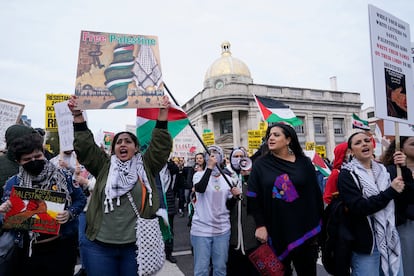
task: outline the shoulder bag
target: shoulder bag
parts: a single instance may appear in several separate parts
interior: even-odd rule
[[[164,248],[165,247],[160,228],[158,216],[152,219],[146,219],[141,217],[139,213],[136,205],[134,201],[130,192],[127,193],[128,198],[137,217],[136,228],[136,237],[137,253],[138,275],[143,276],[148,275],[152,275],[159,271],[163,266],[166,258]]]
[[[261,245],[251,253],[248,257],[253,264],[261,275],[266,276],[283,276],[285,271],[283,263],[279,260],[274,251],[271,245],[271,241],[269,238],[269,241]]]

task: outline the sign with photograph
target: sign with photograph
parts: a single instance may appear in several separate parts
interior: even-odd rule
[[[414,122],[414,106],[408,106],[407,102],[414,102],[413,77],[411,55],[410,26],[405,22],[394,16],[372,5],[369,5],[369,15],[372,63],[375,100],[375,116],[384,119],[408,124]]]
[[[0,100],[0,137],[2,137],[2,139],[0,139],[0,149],[4,149],[6,147],[6,143],[4,139],[7,128],[14,124],[18,123],[24,108],[24,106],[25,105],[1,99]]]
[[[81,31],[79,53],[76,78],[76,84],[75,93],[78,97],[78,105],[82,110],[95,109],[131,108],[160,107],[160,99],[164,94],[164,86],[162,78],[158,40],[157,36],[152,36],[125,34],[99,32],[85,31]]]
[[[10,200],[12,204],[12,209],[4,216],[3,229],[12,229],[31,230],[35,232],[57,235],[59,233],[60,225],[56,220],[57,213],[64,211],[66,200],[65,193],[48,190],[44,190],[24,187],[14,186],[11,191]]]

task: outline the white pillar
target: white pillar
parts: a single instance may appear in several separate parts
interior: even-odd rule
[[[208,129],[210,129],[214,134],[214,126],[213,115],[214,114],[210,113],[208,114],[207,115],[207,123]]]
[[[239,115],[239,111],[237,110],[233,110],[232,113],[232,120],[233,138],[233,147],[239,147],[240,145],[240,128]]]

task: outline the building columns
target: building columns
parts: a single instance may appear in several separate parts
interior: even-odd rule
[[[213,115],[214,114],[210,113],[208,114],[207,115],[207,125],[208,129],[212,130],[210,131],[214,133],[214,126]]]
[[[239,147],[240,145],[240,128],[239,115],[239,111],[237,110],[233,110],[232,113],[232,121],[233,139],[233,147]]]

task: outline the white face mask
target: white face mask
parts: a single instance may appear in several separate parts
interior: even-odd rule
[[[209,152],[216,157],[217,164],[219,167],[222,163],[223,159],[222,152],[221,148],[220,148],[216,146],[212,146],[208,148]],[[216,165],[212,171],[212,175],[216,176],[220,174],[220,172]],[[205,160],[207,164],[209,158],[209,154],[206,154]]]
[[[240,160],[246,156],[245,152],[240,149],[235,149],[231,154],[230,159],[231,165],[233,169],[238,171],[241,169],[240,166]]]

